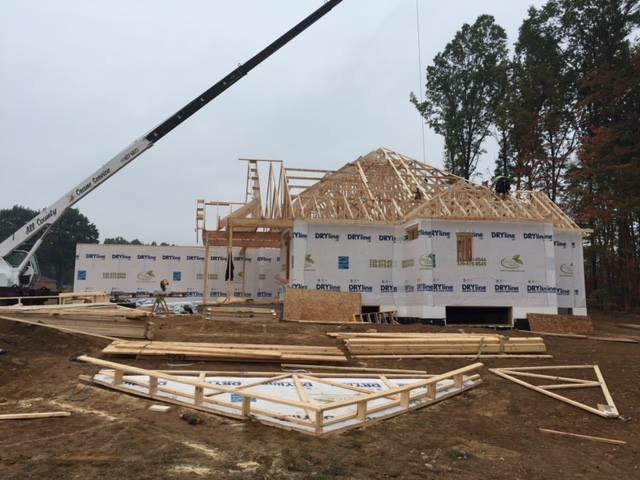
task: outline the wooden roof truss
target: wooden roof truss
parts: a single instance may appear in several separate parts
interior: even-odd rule
[[[397,224],[420,218],[516,222],[552,223],[556,229],[585,232],[542,192],[518,191],[502,199],[489,188],[474,184],[462,178],[445,172],[406,156],[385,148],[380,148],[334,171],[319,169],[288,168],[278,161],[269,161],[266,187],[261,186],[257,160],[248,160],[246,205],[236,210],[220,221],[218,228],[224,229],[229,218],[244,218],[290,220],[299,219],[332,223]]]

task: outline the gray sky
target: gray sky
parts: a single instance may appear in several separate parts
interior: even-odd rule
[[[321,0],[188,0],[111,0],[107,2],[28,0],[3,0],[0,21],[0,164],[1,172],[0,209],[19,204],[33,208],[45,208],[121,150],[265,46],[320,5]],[[196,199],[244,200],[245,165],[238,157],[283,159],[289,167],[335,169],[382,145],[422,161],[421,119],[407,98],[424,83],[424,75],[418,72],[415,0],[347,0],[172,133],[75,206],[98,226],[101,237],[118,236],[193,245]],[[464,22],[472,23],[479,14],[491,14],[506,29],[511,44],[530,4],[541,5],[542,0],[452,0],[448,2],[420,0],[421,43],[423,71]],[[426,163],[442,167],[442,138],[427,129]],[[488,144],[489,153],[482,159],[480,169],[484,173],[493,164],[496,149]]]

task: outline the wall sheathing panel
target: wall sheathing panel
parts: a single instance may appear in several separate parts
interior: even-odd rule
[[[578,234],[560,232],[555,235],[554,241],[556,282],[559,288],[558,303],[558,307],[577,309],[586,309],[582,239]]]
[[[562,234],[557,237],[575,246],[568,253],[562,252],[564,261],[558,262],[559,246],[551,224],[418,220],[394,227],[333,224],[318,224],[296,221],[294,225],[292,254],[293,266],[290,287],[333,291],[362,292],[362,305],[379,305],[385,309],[397,309],[401,317],[444,318],[445,306],[487,306],[512,307],[514,318],[524,318],[527,313],[557,313],[557,307],[570,303],[584,308],[584,282],[582,270],[582,245],[578,234]],[[456,233],[473,233],[473,258],[468,262],[458,263]],[[417,238],[409,240],[405,232],[412,227],[419,229]],[[572,263],[574,277],[567,274]]]
[[[158,291],[161,279],[167,279],[170,283],[170,291],[190,293],[194,295],[202,295],[204,280],[204,247],[190,246],[156,246],[77,244],[76,251],[74,291],[114,291],[130,293]],[[234,296],[243,296],[254,299],[269,300],[277,298],[278,285],[274,278],[281,271],[280,250],[269,248],[247,249],[245,261],[239,248],[233,248],[234,277],[232,283]],[[210,247],[208,288],[212,299],[226,296],[226,287],[225,276],[227,265],[227,247]]]

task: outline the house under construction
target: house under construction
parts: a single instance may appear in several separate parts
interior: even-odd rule
[[[385,148],[380,148],[334,171],[285,167],[281,161],[248,160],[245,203],[199,200],[197,210],[197,227],[202,236],[207,259],[212,249],[227,248],[227,258],[246,258],[248,249],[280,248],[281,273],[273,279],[262,279],[293,288],[361,293],[363,308],[369,311],[398,311],[398,317],[445,320],[449,323],[465,322],[476,319],[490,323],[510,323],[531,313],[561,313],[586,314],[583,266],[582,240],[585,232],[542,192],[518,191],[503,199],[487,187],[477,185]],[[226,273],[228,295],[233,295],[228,261],[225,272],[212,272],[211,262],[205,261],[203,278],[205,301],[213,301],[209,281]],[[217,217],[215,229],[207,229],[207,216],[212,208],[228,210],[228,214]]]

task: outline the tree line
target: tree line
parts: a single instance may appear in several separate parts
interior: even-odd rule
[[[640,43],[638,36],[640,9],[639,0],[551,0],[541,7],[529,9],[510,50],[505,30],[489,15],[482,15],[472,24],[464,24],[427,69],[425,99],[421,102],[411,93],[411,100],[430,127],[444,138],[444,163],[447,171],[468,179],[478,176],[477,166],[488,139],[492,137],[499,146],[493,174],[509,176],[517,189],[541,190],[591,232],[585,239],[585,271],[587,292],[592,305],[629,310],[640,307]]]

